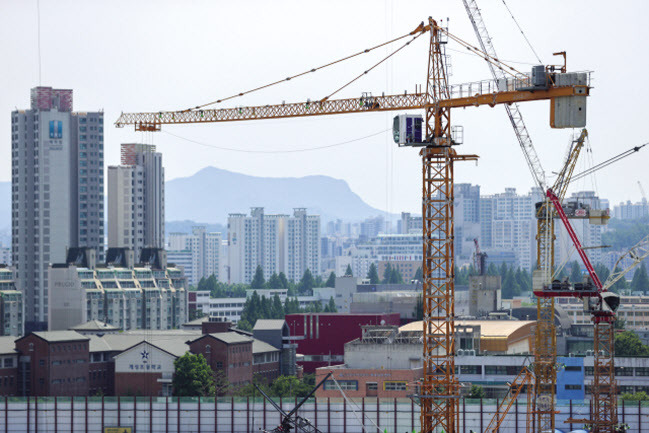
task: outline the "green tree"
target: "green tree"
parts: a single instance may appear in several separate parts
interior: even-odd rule
[[[267,287],[270,289],[276,290],[283,289],[283,287],[282,282],[277,274],[278,273],[273,273],[269,279],[267,283]]]
[[[353,274],[352,270],[351,265],[348,264],[348,265],[345,272],[344,276],[347,276],[352,277],[353,275]]]
[[[272,318],[275,319],[282,319],[284,316],[284,309],[278,294],[277,293],[273,296],[272,307]]]
[[[337,311],[337,309],[333,296],[332,296],[327,304],[324,309],[324,312],[332,313],[336,313]]]
[[[649,395],[647,395],[647,393],[643,391],[640,391],[633,394],[631,393],[624,393],[620,396],[622,400],[633,401],[645,401],[649,400]]]
[[[174,361],[174,376],[172,382],[174,396],[214,396],[216,392],[214,382],[214,378],[210,368],[202,354],[195,355],[190,353],[185,354]]]
[[[247,320],[243,319],[242,319],[237,322],[237,326],[236,327],[241,330],[247,331],[248,332],[252,332],[253,328],[253,327]]]
[[[381,282],[383,284],[389,284],[392,273],[392,267],[390,263],[387,263],[384,271],[383,278]]]
[[[334,272],[330,272],[329,276],[325,283],[325,287],[327,287],[334,288],[335,286],[336,276]]]
[[[370,284],[378,284],[380,280],[379,279],[377,268],[374,262],[373,261],[370,265],[368,272],[367,277],[370,281]]]
[[[423,280],[423,272],[421,267],[419,267],[416,271],[413,279],[422,282]]]
[[[255,274],[251,283],[250,286],[252,290],[260,290],[264,289],[265,285],[265,280],[263,272],[263,268],[259,264],[256,269]]]
[[[289,288],[289,284],[288,280],[286,276],[283,272],[280,272],[279,276],[278,276],[281,283],[281,288],[288,290]]]
[[[649,356],[649,347],[643,344],[637,335],[631,331],[625,331],[615,335],[615,356]]]
[[[497,266],[493,263],[490,263],[488,267],[487,268],[487,272],[486,270],[487,275],[494,276],[499,275],[499,271]]]
[[[581,270],[581,268],[578,261],[576,261],[576,260],[572,262],[571,267],[570,282],[575,283],[582,282],[583,278]]]
[[[307,377],[313,375],[305,375],[305,377],[302,381],[295,376],[280,376],[271,384],[270,388],[271,392],[270,395],[274,397],[304,397],[310,392],[313,386],[308,380]]]
[[[304,273],[297,287],[298,289],[298,293],[303,294],[311,293],[313,288],[315,287],[315,280],[310,270],[307,268]]]
[[[610,275],[610,271],[609,270],[604,264],[600,263],[599,263],[595,265],[594,269],[600,280],[603,283],[607,280]]]
[[[612,291],[616,293],[621,293],[629,288],[629,285],[625,277],[626,276],[623,276],[615,282],[611,288],[611,292]],[[615,275],[623,270],[616,266],[613,272]]]
[[[485,398],[486,394],[482,386],[476,385],[472,385],[470,389],[468,397],[474,399],[480,399]]]
[[[401,274],[401,273],[397,267],[393,267],[391,270],[389,280],[389,284],[399,284],[403,283],[403,278]]]
[[[644,262],[640,266],[635,272],[630,286],[632,291],[647,292],[649,289],[649,279],[646,268]]]

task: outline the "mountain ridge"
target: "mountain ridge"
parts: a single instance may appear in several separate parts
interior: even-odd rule
[[[333,220],[358,221],[378,215],[385,215],[384,211],[375,208],[364,202],[360,196],[352,191],[346,181],[323,175],[312,175],[301,177],[263,177],[234,172],[212,166],[208,166],[189,176],[170,180],[165,183],[165,221],[204,221],[210,224],[227,224],[228,213],[249,213],[251,207],[264,207],[266,213],[292,214],[293,208],[306,208],[309,214],[320,215],[323,223]],[[10,230],[11,222],[11,182],[0,182],[0,231]]]

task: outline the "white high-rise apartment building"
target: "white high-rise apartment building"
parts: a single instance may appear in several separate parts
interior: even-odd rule
[[[295,208],[293,217],[286,215],[264,215],[264,208],[252,208],[250,217],[244,214],[230,214],[228,220],[229,283],[251,283],[258,265],[262,267],[266,279],[274,273],[284,272],[288,279],[299,281],[307,268],[315,274],[319,273],[321,252],[320,239],[320,217],[316,215],[308,215],[305,208]]]
[[[164,244],[164,169],[162,165],[162,154],[155,151],[155,145],[128,143],[121,146],[121,166],[108,166],[108,247],[127,247],[135,252],[136,261],[140,260],[140,253],[143,248],[162,248]]]
[[[16,270],[16,285],[24,294],[26,332],[47,328],[48,316],[48,267],[50,263],[65,262],[67,247],[89,247],[97,250],[99,259],[103,259],[104,232],[103,112],[72,112],[73,91],[38,86],[31,90],[31,109],[13,111],[11,116],[12,181],[12,260]]]
[[[205,226],[197,226],[192,228],[192,234],[180,233],[171,233],[169,239],[168,261],[178,266],[182,266],[184,270],[189,284],[196,286],[202,277],[207,278],[213,275],[222,282],[221,269],[221,249],[222,237],[221,233],[215,232],[207,232]]]
[[[536,254],[536,243],[535,239],[536,231],[535,204],[543,199],[539,188],[532,188],[527,195],[518,195],[515,188],[506,188],[504,193],[481,197],[480,201],[481,225],[481,248],[502,252],[513,251],[520,267],[530,270],[535,266]]]
[[[571,218],[570,223],[580,240],[583,247],[597,247],[602,245],[602,233],[603,225],[591,224],[590,219],[579,219]],[[555,225],[555,231],[557,238],[557,242],[555,248],[556,253],[555,262],[560,263],[577,260],[583,267],[582,262],[577,253],[573,248],[573,244],[566,230],[560,220],[556,220]],[[608,208],[608,202],[597,197],[594,191],[582,191],[571,194],[564,203],[576,202],[582,205],[587,205],[592,209],[603,210]],[[605,255],[606,250],[601,248],[588,248],[586,252],[592,264],[605,263],[606,260]]]

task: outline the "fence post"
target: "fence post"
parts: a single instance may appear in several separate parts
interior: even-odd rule
[[[331,416],[330,401],[330,397],[328,397],[327,400],[327,428],[330,432],[331,430]]]
[[[218,396],[215,396],[214,413],[214,429],[215,433],[218,433],[218,415],[217,417],[218,409]]]
[[[120,426],[121,426],[121,403],[120,396],[117,396],[117,425]],[[103,432],[103,429],[102,430]]]
[[[231,428],[230,432],[234,433],[234,410],[235,412],[234,403],[234,398],[232,395],[231,400]]]
[[[263,403],[263,429],[266,430],[266,399],[264,398],[262,399]]]
[[[27,417],[26,424],[27,428],[27,432],[31,431],[30,430],[30,398],[28,395],[27,400],[27,409],[26,413]],[[103,432],[103,427],[102,430]]]
[[[34,414],[35,420],[34,425],[35,429],[35,433],[38,433],[38,396],[35,396],[35,405]]]
[[[622,400],[622,422],[624,425],[625,421],[625,400]]]
[[[398,399],[394,398],[394,432],[396,433],[397,431],[397,400]]]
[[[197,405],[198,403],[197,409],[198,407],[198,414],[197,421],[198,433],[201,433],[201,399],[199,395]]]
[[[150,400],[149,417],[149,431],[152,432],[153,432],[153,411],[152,400],[152,396],[150,396]],[[200,433],[200,431],[198,432]]]
[[[9,432],[7,431],[9,430],[8,427],[8,398],[9,397],[5,396],[5,431]]]
[[[318,416],[317,401],[317,397],[314,397],[314,417],[315,427],[317,430],[318,426]]]
[[[573,399],[569,400],[569,418],[572,419],[573,417],[573,409],[572,400]]]
[[[411,430],[413,431],[415,430],[414,417],[414,400],[411,399]]]
[[[499,400],[497,397],[496,402],[496,416],[499,417]],[[497,432],[498,433],[500,433],[500,430],[498,425]]]
[[[105,404],[104,397],[102,394],[101,401],[101,431],[103,432],[105,429]]]
[[[466,433],[466,398],[464,398],[462,399],[463,403],[463,433]]]
[[[55,395],[54,400],[54,433],[58,433],[58,411],[57,398]]]
[[[137,396],[134,396],[133,399],[134,406],[133,413],[133,431],[137,431]]]
[[[346,399],[343,399],[343,433],[346,433],[347,431],[347,426],[346,407]]]
[[[180,427],[181,409],[181,403],[180,401],[181,397],[179,396],[175,398],[177,398],[177,433],[180,433]]]
[[[249,396],[247,396],[247,409],[246,407],[247,415],[246,420],[247,428],[247,432],[250,432],[250,407]],[[200,433],[200,429],[199,432]]]
[[[641,402],[642,401],[638,400],[638,433],[641,433],[642,429],[642,425],[641,408]]]
[[[165,398],[165,433],[169,433],[169,398],[167,395]]]
[[[482,413],[483,415],[482,408],[482,397],[480,400],[480,431],[484,431],[484,427],[482,425]]]
[[[70,429],[71,433],[75,432],[74,431],[74,396],[72,396],[71,399],[70,419]]]
[[[515,430],[517,433],[518,429],[518,399],[516,399],[515,401],[514,399],[515,409]]]
[[[380,404],[380,400],[378,396],[377,399],[376,417],[377,433],[381,433],[380,430],[380,410],[379,408]]]

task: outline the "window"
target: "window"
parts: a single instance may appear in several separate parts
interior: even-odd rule
[[[568,385],[565,385],[565,390],[580,390],[582,389],[582,385],[577,385],[579,384],[574,385],[570,384],[566,384]]]
[[[205,348],[205,353],[211,353],[211,347],[210,345],[206,345]]]
[[[358,381],[352,380],[341,380],[337,381],[340,386],[341,390],[358,390]],[[335,382],[331,380],[327,380],[324,384],[324,390],[338,390],[338,388],[335,383]]]
[[[13,358],[5,358],[3,362],[3,367],[6,368],[10,368],[14,366]]]
[[[581,366],[566,366],[565,369],[565,371],[580,372],[581,372]]]
[[[376,382],[367,382],[366,384],[367,390],[377,390],[378,388],[378,386]]]
[[[223,368],[223,362],[221,361],[217,361],[216,364],[216,368],[221,369]]]
[[[383,389],[386,391],[405,391],[407,387],[407,382],[405,381],[387,381],[383,382]]]

